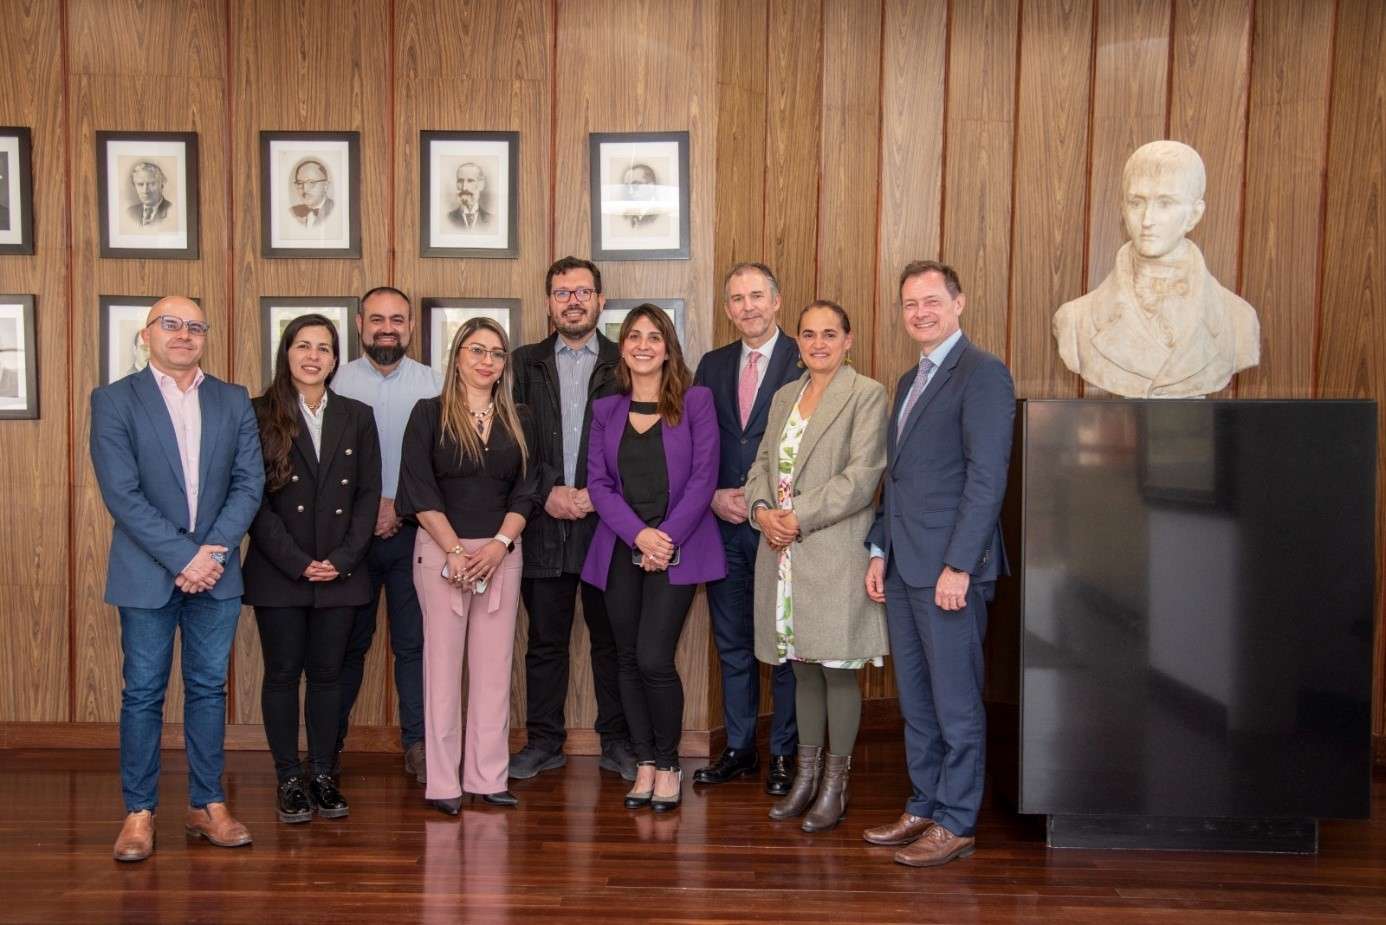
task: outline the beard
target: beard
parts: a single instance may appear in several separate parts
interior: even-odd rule
[[[405,355],[406,347],[398,342],[391,344],[380,344],[373,342],[364,347],[364,352],[377,364],[383,366],[392,366],[398,363]]]
[[[596,313],[586,314],[579,320],[570,322],[563,319],[561,314],[555,321],[555,327],[562,336],[572,339],[579,339],[584,337],[596,328],[598,317]]]

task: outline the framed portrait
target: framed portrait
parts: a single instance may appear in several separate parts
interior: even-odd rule
[[[361,254],[359,212],[360,184],[360,145],[358,132],[267,132],[260,132],[261,176],[260,202],[261,220],[261,253],[263,257],[318,258],[358,258]]]
[[[27,127],[0,127],[0,254],[30,254],[34,253],[32,192],[31,133]]]
[[[105,385],[142,370],[149,364],[149,353],[147,344],[141,336],[150,307],[160,299],[155,296],[100,295],[99,299],[101,352],[99,368],[99,384]],[[201,304],[199,299],[193,299],[197,304]]]
[[[102,258],[198,259],[199,253],[198,172],[198,142],[196,133],[96,132],[98,197]]]
[[[459,132],[423,131],[420,136],[421,167],[420,198],[420,255],[430,257],[517,258],[519,133],[515,132]]]
[[[448,352],[455,334],[466,321],[475,317],[489,317],[496,321],[506,330],[511,352],[518,347],[518,329],[521,301],[512,298],[484,299],[480,298],[425,298],[421,300],[423,325],[421,345],[423,362],[429,365],[441,375],[445,375],[448,361]]]
[[[278,351],[284,330],[292,320],[303,315],[316,313],[329,318],[337,330],[338,340],[342,354],[338,359],[339,367],[361,356],[358,332],[354,320],[359,304],[357,297],[311,297],[261,297],[262,366],[264,383],[268,385],[273,379]]]
[[[598,319],[598,327],[602,334],[614,342],[618,342],[620,327],[631,310],[642,304],[649,303],[659,306],[669,315],[674,324],[681,345],[685,344],[684,319],[684,300],[675,298],[660,298],[658,299],[608,299]]]
[[[37,419],[39,415],[36,341],[35,334],[35,297],[31,295],[0,295],[0,419]]]
[[[593,133],[589,136],[592,260],[689,259],[689,132],[657,133]]]

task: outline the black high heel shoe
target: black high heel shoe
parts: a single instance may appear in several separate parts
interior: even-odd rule
[[[471,794],[472,799],[480,801],[489,805],[505,807],[516,807],[520,804],[518,798],[508,790],[503,790],[495,793],[483,794]]]
[[[429,799],[425,802],[430,806],[445,814],[452,816],[456,816],[460,813],[460,809],[462,801],[461,797],[446,799]]]
[[[639,792],[633,788],[624,796],[624,807],[633,811],[650,805],[652,800],[653,782],[649,788]],[[653,767],[654,762],[637,762],[637,777],[639,767],[644,766]]]
[[[678,808],[681,804],[683,775],[681,767],[675,772],[678,784],[678,790],[672,800],[662,799],[652,795],[649,804],[653,812],[658,813],[669,812]]]

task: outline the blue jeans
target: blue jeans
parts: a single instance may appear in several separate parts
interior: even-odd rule
[[[171,666],[175,629],[182,633],[181,663],[185,695],[184,731],[189,773],[189,805],[196,807],[226,800],[221,785],[228,662],[240,613],[241,599],[216,600],[203,593],[190,596],[176,589],[167,604],[155,609],[120,607],[123,686],[120,725],[120,743],[122,790],[127,813],[157,807],[163,708]]]

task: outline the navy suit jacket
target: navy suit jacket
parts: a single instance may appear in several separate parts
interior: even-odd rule
[[[897,439],[897,418],[918,370],[911,366],[898,383],[888,428],[887,460],[882,501],[866,543],[880,547],[908,585],[920,588],[934,587],[945,564],[970,574],[974,582],[989,582],[1009,572],[998,518],[1006,488],[1015,404],[1011,375],[1000,359],[976,347],[964,335],[954,346],[911,411]]]
[[[741,427],[738,403],[738,369],[742,346],[740,339],[703,355],[695,374],[695,384],[708,387],[713,394],[720,439],[720,453],[717,488],[739,488],[744,486],[766,428],[771,400],[780,387],[799,378],[802,372],[797,363],[799,352],[795,341],[781,329],[760,386],[746,428]]]
[[[238,546],[260,507],[264,474],[257,423],[246,389],[206,375],[198,393],[201,421],[197,518],[193,530],[188,530],[188,505],[182,465],[171,418],[149,367],[93,391],[91,398],[91,456],[103,499],[114,520],[105,596],[106,602],[118,606],[151,609],[166,605],[175,591],[174,577],[194,558],[202,544],[224,545],[229,551],[223,575],[206,594],[216,599],[240,598],[243,591]]]

